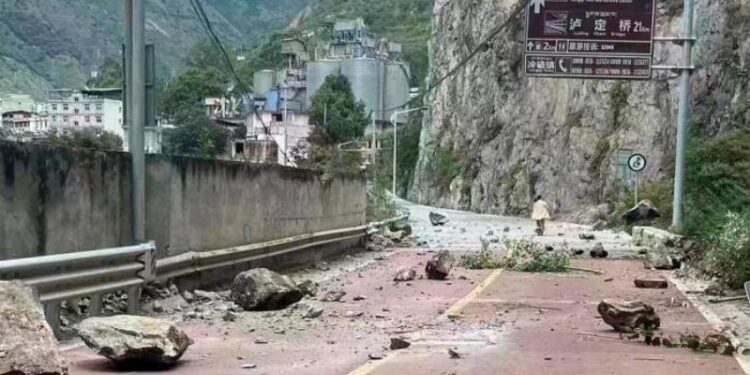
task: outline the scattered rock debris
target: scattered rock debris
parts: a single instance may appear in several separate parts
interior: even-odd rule
[[[607,258],[609,254],[604,248],[602,243],[597,243],[594,247],[590,252],[590,256],[593,258]]]
[[[405,349],[411,346],[411,343],[401,338],[395,337],[391,339],[390,346],[390,350],[400,350]]]
[[[455,350],[451,348],[449,348],[448,351],[448,353],[451,359],[458,359],[462,358],[462,355],[458,352]]]
[[[652,289],[664,289],[668,288],[669,284],[665,277],[658,276],[643,276],[635,279],[634,282],[635,286],[639,288]]]
[[[429,217],[430,221],[433,226],[442,226],[446,224],[449,220],[446,216],[436,212],[430,212]]]
[[[370,353],[369,355],[368,353],[368,358],[371,360],[380,360],[384,357],[382,353]]]
[[[634,207],[623,214],[622,217],[628,224],[655,219],[661,216],[659,212],[653,204],[653,203],[648,200],[643,200]]]
[[[318,291],[319,285],[311,280],[305,280],[305,281],[298,283],[297,286],[302,292],[305,295],[313,297],[317,295]]]
[[[394,277],[394,281],[398,282],[402,282],[411,281],[415,279],[417,274],[415,270],[410,268],[405,268],[400,270],[399,270]]]
[[[326,302],[338,302],[342,300],[342,299],[346,294],[346,292],[342,290],[338,289],[333,289],[335,290],[330,290],[326,291],[326,292],[321,299],[321,301]]]
[[[598,311],[605,323],[613,327],[616,331],[624,333],[631,333],[640,330],[652,331],[659,328],[660,324],[660,319],[653,307],[640,301],[628,301],[609,299],[604,299],[598,306]]]
[[[427,263],[425,268],[425,272],[428,278],[434,280],[445,280],[448,276],[452,267],[453,263],[453,258],[448,250],[442,250],[429,261]]]
[[[231,298],[237,305],[244,309],[249,311],[256,310],[271,310],[282,309],[302,299],[304,294],[288,276],[284,276],[264,268],[259,268],[243,272],[237,275],[234,280],[231,287]]]
[[[584,240],[590,241],[595,239],[595,235],[590,233],[583,233],[579,234],[579,239]]]
[[[654,252],[649,252],[647,257],[647,261],[644,263],[644,267],[648,269],[665,270],[672,270],[681,268],[682,261],[677,257],[671,255]]]

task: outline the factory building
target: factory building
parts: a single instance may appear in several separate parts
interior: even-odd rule
[[[404,106],[410,100],[410,70],[408,65],[401,61],[401,44],[376,39],[370,33],[362,18],[353,20],[338,21],[332,27],[332,39],[322,46],[310,46],[298,38],[288,38],[282,41],[281,51],[284,58],[284,67],[276,70],[259,70],[254,75],[254,85],[256,97],[256,105],[260,112],[268,113],[274,124],[284,124],[283,118],[295,119],[294,126],[299,128],[299,120],[304,118],[311,105],[312,98],[328,76],[341,74],[349,80],[355,98],[364,103],[366,112],[381,126],[389,122],[394,111]],[[262,124],[269,124],[254,114],[247,119],[248,139],[267,143],[269,139]],[[283,144],[277,144],[280,164],[289,159],[289,152],[305,139],[297,138],[311,132],[295,130],[293,137],[286,136]],[[252,145],[248,148],[258,149],[262,147]]]

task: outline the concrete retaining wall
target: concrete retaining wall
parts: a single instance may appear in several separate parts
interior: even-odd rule
[[[151,155],[147,163],[147,237],[156,241],[161,256],[173,256],[184,252],[224,248],[288,237],[301,234],[365,224],[366,195],[364,179],[360,176],[343,176],[324,181],[320,172],[283,167],[157,155]]]
[[[146,177],[147,237],[157,242],[159,257],[176,255],[186,251],[210,250],[264,241],[317,231],[355,226],[365,224],[366,186],[363,176],[340,176],[325,178],[320,172],[281,167],[158,155],[150,155],[147,159]],[[38,145],[21,145],[0,141],[0,259],[4,259],[62,253],[132,244],[130,200],[130,157],[127,153],[63,149]]]

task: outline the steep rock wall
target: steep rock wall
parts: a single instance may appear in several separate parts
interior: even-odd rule
[[[426,97],[427,111],[422,133],[420,155],[409,197],[418,202],[491,213],[526,214],[532,195],[543,194],[559,213],[606,201],[616,193],[623,184],[616,178],[618,150],[644,152],[650,162],[642,177],[648,179],[668,178],[675,143],[677,84],[676,73],[655,71],[653,80],[639,82],[526,78],[523,73],[523,39],[525,14],[521,12],[502,33],[481,48],[478,54]],[[748,62],[750,58],[750,0],[696,0],[695,33],[699,39],[694,50],[695,64],[700,66],[693,77],[691,135],[707,136],[750,124],[750,93],[748,89]],[[452,69],[484,40],[492,28],[505,22],[522,0],[438,0],[435,6],[429,82],[434,82]],[[682,0],[658,0],[656,36],[679,36],[681,31]],[[656,43],[654,63],[680,65],[680,46],[669,43]]]

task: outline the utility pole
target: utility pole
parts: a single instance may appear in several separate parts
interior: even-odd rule
[[[146,58],[145,45],[145,0],[125,0],[126,38],[126,61],[130,62],[126,68],[126,72],[130,72],[127,78],[128,96],[128,116],[130,124],[130,149],[132,164],[132,197],[133,231],[134,239],[139,243],[145,241],[145,157],[144,149],[145,102],[145,80],[146,76],[145,65]]]
[[[691,77],[693,68],[692,64],[693,22],[694,4],[693,0],[684,0],[682,45],[683,49],[683,66],[681,69],[679,93],[677,135],[674,192],[672,224],[673,229],[678,231],[682,229],[683,225],[683,212],[682,208],[684,187],[685,164],[686,164],[685,158],[687,141],[687,134],[688,118],[690,110]]]
[[[288,113],[288,84],[284,81],[284,112],[283,116],[284,124],[284,160],[282,161],[283,165],[286,165],[288,156],[288,117],[287,119]]]

